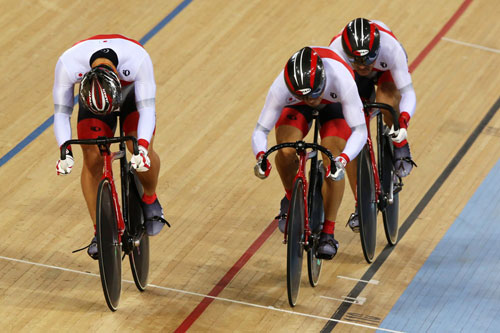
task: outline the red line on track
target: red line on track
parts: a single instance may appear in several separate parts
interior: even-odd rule
[[[218,296],[234,277],[238,272],[264,243],[277,228],[277,220],[273,220],[264,231],[243,254],[240,258],[209,293],[208,295],[214,297]],[[205,310],[210,305],[214,299],[206,296],[199,304],[174,332],[186,332],[189,328]]]
[[[269,237],[276,228],[276,220],[273,221],[249,248],[244,253],[240,258],[217,284],[208,295],[214,297],[218,296],[234,277],[237,273],[248,261]],[[472,0],[465,0],[459,8],[438,33],[431,41],[420,53],[409,66],[410,73],[414,71],[441,39],[451,28],[465,11],[472,2]],[[175,332],[186,332],[192,325],[212,302],[214,298],[205,297],[176,330]]]
[[[414,60],[409,67],[410,74],[412,73],[436,45],[441,39],[451,28],[465,11],[472,2],[472,0],[465,0],[452,17],[448,21],[438,33],[424,49],[420,53]]]

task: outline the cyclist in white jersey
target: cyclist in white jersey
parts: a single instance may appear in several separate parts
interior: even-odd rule
[[[72,137],[70,118],[72,114],[74,101],[73,93],[75,84],[80,82],[78,123],[77,128],[78,139],[92,139],[100,136],[113,137],[117,123],[117,113],[122,118],[125,135],[132,135],[138,138],[139,154],[131,157],[132,166],[138,171],[138,176],[144,188],[142,203],[146,221],[146,227],[148,235],[157,235],[163,227],[163,211],[156,194],[160,162],[159,157],[152,147],[156,121],[155,106],[156,87],[152,63],[149,55],[139,42],[120,35],[97,35],[77,43],[63,53],[56,64],[53,97],[55,110],[54,117],[54,132],[59,146]],[[83,165],[81,178],[82,190],[95,228],[97,187],[103,170],[103,160],[96,146],[82,144],[83,158]],[[66,159],[57,161],[56,170],[58,175],[70,174],[74,164],[71,147],[68,147]],[[87,251],[92,258],[97,259],[97,244],[94,236]]]
[[[386,110],[381,110],[384,114],[384,121],[391,129],[395,151],[395,172],[400,178],[408,175],[415,164],[412,159],[407,138],[407,130],[409,122],[416,109],[416,97],[408,67],[407,55],[403,47],[388,27],[383,22],[358,18],[347,24],[340,34],[334,37],[330,43],[330,48],[350,64],[355,72],[356,83],[363,102],[374,101],[391,105],[399,114],[398,122],[401,129],[396,133],[392,127],[393,122],[392,115]],[[354,213],[349,218],[348,224],[354,232],[359,232],[359,220],[356,206]],[[356,173],[352,173],[354,177],[350,179],[351,190],[355,193],[356,179]]]
[[[323,187],[323,193],[325,212],[325,219],[318,249],[319,258],[332,259],[338,251],[338,243],[334,237],[335,222],[345,186],[344,173],[356,172],[352,162],[361,150],[367,138],[367,134],[362,105],[356,86],[352,69],[337,54],[325,47],[305,47],[294,54],[287,63],[284,69],[277,77],[270,88],[263,108],[252,136],[252,148],[257,160],[254,170],[257,177],[265,179],[271,170],[271,164],[268,160],[264,173],[261,169],[262,156],[267,150],[267,136],[274,126],[277,143],[294,142],[303,139],[309,131],[312,119],[312,112],[315,108],[319,113],[321,144],[332,152],[335,157],[336,173],[330,173],[330,159],[323,157],[326,178]],[[276,165],[285,190],[285,196],[282,200],[278,219],[280,232],[284,232],[293,183],[298,167],[298,160],[294,148],[278,150],[276,157]]]

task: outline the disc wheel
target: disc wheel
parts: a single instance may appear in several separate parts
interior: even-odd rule
[[[300,285],[302,267],[303,251],[303,243],[304,223],[305,213],[303,189],[304,187],[303,183],[301,179],[297,179],[294,185],[289,212],[287,232],[287,287],[288,299],[290,306],[294,307],[297,301]]]
[[[399,207],[399,192],[395,193],[392,193],[393,199],[392,204],[388,203],[382,213],[385,233],[388,243],[393,246],[398,242],[398,229]],[[384,137],[383,146],[383,155],[381,163],[382,167],[381,177],[382,187],[386,196],[390,195],[394,188],[394,181],[395,177],[394,166],[392,157],[393,155],[391,148],[392,143],[390,142],[388,138]]]
[[[365,259],[369,264],[373,261],[376,245],[377,206],[376,202],[375,183],[368,146],[365,145],[359,156],[358,163],[358,172],[357,191],[358,207],[360,223],[360,238]]]
[[[117,218],[115,214],[115,209],[112,196],[111,186],[108,179],[103,179],[98,186],[96,218],[96,235],[98,250],[98,258],[100,275],[104,294],[108,306],[113,312],[117,309],[119,302],[121,290],[121,261],[122,247],[119,241],[117,223]]]
[[[129,254],[129,260],[134,281],[136,286],[140,291],[144,291],[148,283],[150,253],[149,244],[149,237],[145,231],[144,222],[144,217],[140,201],[143,193],[142,187],[137,178],[135,171],[131,170],[129,174],[129,195],[128,199],[129,219],[129,223],[128,232],[129,236],[133,238],[134,242],[133,250]]]
[[[322,266],[322,260],[317,258],[316,257],[316,251],[319,241],[319,237],[324,219],[324,213],[323,200],[321,192],[323,177],[323,172],[322,174],[323,166],[322,161],[319,161],[316,169],[316,176],[312,177],[314,170],[311,170],[310,175],[310,184],[308,200],[308,207],[310,210],[309,214],[310,220],[309,222],[312,234],[309,238],[311,245],[307,253],[307,259],[308,275],[310,286],[315,287],[318,283]]]

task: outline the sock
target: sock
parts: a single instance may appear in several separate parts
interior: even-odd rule
[[[142,197],[142,201],[147,204],[152,204],[157,198],[157,196],[155,192],[153,195],[149,196],[144,193]]]
[[[401,142],[400,143],[394,142],[393,143],[396,148],[400,148],[406,145],[407,143],[408,145],[408,141],[406,139]]]
[[[291,200],[292,190],[289,190],[285,189],[286,194],[286,198],[290,201]]]
[[[335,222],[336,221],[330,221],[325,219],[322,232],[328,234],[334,234]]]

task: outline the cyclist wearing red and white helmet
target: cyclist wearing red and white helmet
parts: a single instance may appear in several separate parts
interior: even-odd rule
[[[54,131],[59,146],[72,137],[70,118],[72,114],[74,102],[74,85],[80,82],[79,95],[79,108],[77,129],[78,139],[92,139],[100,136],[113,137],[116,127],[118,113],[123,122],[124,134],[138,137],[139,154],[131,157],[132,166],[138,171],[138,176],[144,188],[142,202],[148,235],[156,235],[162,228],[163,211],[156,195],[156,189],[160,165],[159,157],[152,147],[156,121],[155,106],[156,87],[152,63],[149,55],[139,42],[120,35],[98,35],[77,43],[63,53],[56,64],[53,97],[55,109],[54,118]],[[83,193],[92,219],[95,226],[97,187],[102,174],[103,160],[96,146],[82,144],[83,164],[81,179]],[[59,160],[55,166],[58,175],[71,173],[74,163],[73,155],[69,147],[65,160]],[[97,259],[97,245],[94,237],[87,251],[92,258]]]
[[[334,228],[345,185],[344,172],[350,173],[355,171],[350,161],[356,157],[367,140],[367,132],[361,102],[354,79],[354,72],[341,58],[327,47],[304,47],[293,55],[270,87],[265,103],[252,136],[252,147],[257,160],[254,170],[257,177],[265,179],[271,170],[271,163],[267,160],[266,171],[261,171],[262,156],[267,149],[267,137],[270,131],[275,128],[277,143],[300,141],[306,136],[310,128],[313,110],[319,110],[321,144],[332,152],[336,157],[335,162],[337,169],[333,175],[330,171],[330,163],[328,158],[323,159],[326,170],[326,180],[323,186],[325,217],[318,254],[321,258],[330,259],[337,253],[338,243],[334,238]],[[281,202],[280,214],[278,216],[280,231],[284,232],[293,183],[298,164],[295,149],[279,149],[276,156],[276,165],[286,193]]]
[[[403,47],[388,27],[383,22],[358,18],[348,23],[339,35],[335,36],[330,43],[330,48],[350,64],[355,72],[355,78],[361,98],[365,102],[374,101],[391,105],[399,112],[399,121],[400,130],[396,132],[391,128],[395,150],[395,172],[400,178],[408,175],[415,164],[412,160],[407,137],[408,124],[416,109],[416,97],[408,67],[407,55]],[[353,231],[359,232],[359,221],[356,209],[347,222]],[[385,122],[390,128],[394,122],[389,111],[383,110]],[[350,183],[354,194],[355,193],[356,173]]]

